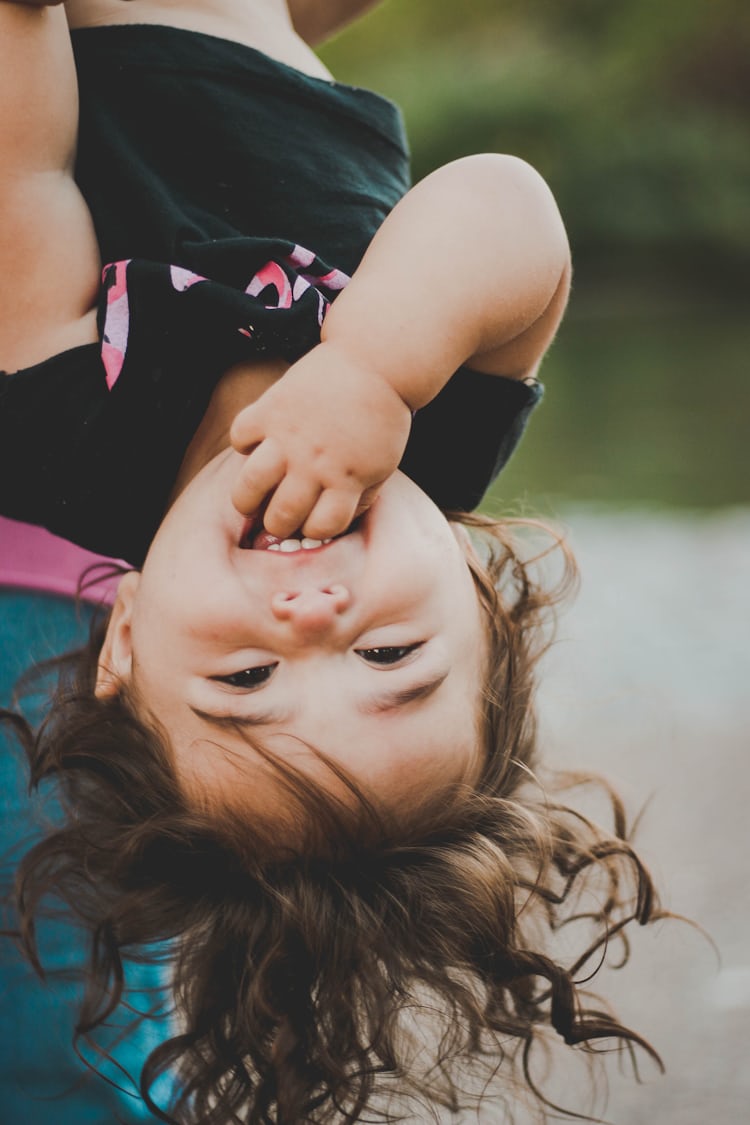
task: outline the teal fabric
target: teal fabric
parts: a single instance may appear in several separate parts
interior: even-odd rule
[[[149,1051],[169,1032],[166,1024],[148,1020],[111,1049],[124,1074],[111,1062],[101,1069],[121,1090],[94,1074],[76,1057],[71,1044],[80,988],[76,981],[59,979],[54,972],[44,984],[37,978],[8,939],[0,938],[0,1121],[20,1125],[130,1125],[157,1120],[144,1106],[133,1084]],[[68,599],[10,590],[0,590],[0,705],[9,706],[17,677],[30,665],[66,651],[85,639],[89,613]],[[51,797],[29,798],[22,753],[10,735],[0,732],[0,859],[4,887],[13,867],[13,856],[21,852],[42,818],[55,814]],[[45,923],[40,934],[45,966],[52,970],[72,970],[81,963],[84,949],[82,936],[69,924],[57,921]],[[157,995],[159,969],[147,968],[133,973],[131,1002],[140,1009],[150,1008]],[[23,701],[25,714],[35,720],[44,697],[39,694]],[[128,1019],[127,1012],[111,1032],[109,1042],[114,1043]]]

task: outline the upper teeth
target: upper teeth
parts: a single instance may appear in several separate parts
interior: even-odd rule
[[[279,551],[287,553],[302,550],[300,549],[308,550],[319,547],[330,542],[332,539],[314,539],[305,537],[300,540],[295,538],[285,539],[277,543],[270,543],[267,550],[272,551]]]

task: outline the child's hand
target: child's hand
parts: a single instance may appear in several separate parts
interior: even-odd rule
[[[240,412],[233,422],[230,438],[234,449],[248,454],[232,493],[232,502],[243,515],[252,515],[272,493],[264,515],[264,526],[269,533],[283,539],[299,529],[310,538],[325,539],[345,532],[354,518],[372,504],[382,483],[391,475],[400,462],[410,430],[411,412],[395,390],[379,375],[356,365],[331,344],[321,344],[292,366],[258,401]]]

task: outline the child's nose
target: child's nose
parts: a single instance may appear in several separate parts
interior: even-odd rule
[[[272,614],[280,621],[287,621],[299,631],[312,634],[325,632],[333,626],[339,617],[351,604],[351,596],[347,588],[340,584],[334,584],[329,586],[319,587],[307,587],[303,589],[278,592],[271,599]]]

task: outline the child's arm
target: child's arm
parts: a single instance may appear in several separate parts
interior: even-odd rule
[[[273,491],[264,519],[267,530],[281,538],[301,527],[312,538],[326,538],[343,532],[356,514],[372,502],[380,485],[397,468],[407,441],[412,412],[430,401],[462,363],[483,372],[522,379],[534,376],[564,312],[570,280],[570,255],[562,220],[547,185],[530,166],[512,157],[482,156],[458,161],[434,173],[408,193],[380,228],[354,277],[330,310],[324,322],[321,344],[295,364],[260,400],[237,415],[230,438],[239,451],[249,453],[232,496],[239,511],[251,515]]]
[[[76,77],[65,16],[60,6],[32,3],[12,3],[0,0],[0,249],[0,370],[10,372],[43,360],[54,353],[96,337],[92,308],[96,295],[99,267],[98,252],[89,214],[72,177],[77,127],[77,98]]]
[[[381,0],[288,0],[288,8],[295,31],[304,41],[312,45],[320,43],[366,11],[375,6]]]

